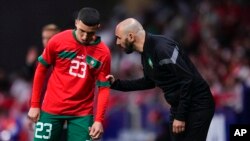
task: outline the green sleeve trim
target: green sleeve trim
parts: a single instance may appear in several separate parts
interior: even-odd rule
[[[39,56],[38,59],[39,62],[46,67],[47,67],[51,66],[41,57],[43,56]]]
[[[99,81],[98,80],[96,84],[97,86],[110,87],[111,86],[109,81],[103,82]]]

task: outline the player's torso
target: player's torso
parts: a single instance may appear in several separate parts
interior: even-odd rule
[[[54,63],[54,70],[58,75],[62,75],[62,77],[67,77],[67,79],[80,80],[84,80],[88,79],[90,80],[94,79],[94,74],[95,70],[91,68],[87,61],[87,58],[94,55],[95,56],[91,58],[98,58],[98,55],[94,54],[88,53],[91,47],[88,47],[77,44],[73,42],[68,41],[64,41],[66,42],[59,47],[58,48],[56,52],[57,56],[56,55],[56,60]]]
[[[55,54],[56,54],[55,58],[55,62],[53,62],[54,70],[53,75],[57,75],[58,78],[63,78],[64,80],[60,83],[64,83],[68,82],[76,84],[75,85],[79,84],[86,83],[92,84],[95,80],[95,75],[98,71],[99,67],[101,67],[101,60],[103,59],[103,55],[104,53],[102,49],[101,43],[93,45],[88,46],[80,44],[73,37],[73,33],[72,35],[68,35],[68,37],[61,41],[56,48]]]
[[[68,115],[72,113],[79,113],[81,116],[84,113],[88,113],[91,111],[93,102],[95,86],[95,82],[97,74],[100,69],[102,60],[104,57],[103,47],[101,42],[95,45],[88,46],[82,45],[77,42],[73,36],[72,32],[57,43],[54,49],[54,62],[52,62],[53,70],[51,76],[50,76],[43,107],[47,112],[64,114],[63,113]],[[54,108],[59,104],[65,106],[61,108]],[[90,110],[88,112],[84,111],[85,108]],[[68,113],[67,111],[73,111]]]

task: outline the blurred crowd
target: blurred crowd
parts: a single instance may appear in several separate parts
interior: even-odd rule
[[[216,110],[215,119],[221,119],[219,123],[213,124],[211,128],[216,129],[216,126],[224,128],[224,135],[217,135],[211,131],[208,136],[208,140],[215,141],[227,141],[229,136],[229,128],[230,124],[250,124],[250,21],[249,17],[250,9],[247,1],[235,0],[192,0],[188,1],[182,0],[123,0],[115,6],[109,20],[102,23],[102,28],[99,34],[104,42],[109,46],[112,54],[112,72],[117,78],[126,79],[132,79],[142,77],[142,68],[139,54],[135,53],[126,55],[115,46],[115,38],[114,34],[115,26],[118,22],[128,17],[133,17],[139,20],[143,25],[146,31],[157,34],[162,34],[178,41],[188,54],[203,76],[209,84],[216,102]],[[169,105],[164,101],[163,94],[158,88],[148,90],[129,92],[126,93],[113,90],[111,92],[111,97],[106,115],[106,119],[104,124],[105,130],[102,140],[105,141],[166,141],[169,137],[168,121],[169,111]],[[14,73],[5,72],[4,68],[0,68],[0,141],[29,141],[32,137],[32,128],[27,118],[27,111],[29,107],[29,99],[31,94],[32,82],[37,56],[41,53],[42,49],[32,45],[27,52],[26,65],[21,68]]]

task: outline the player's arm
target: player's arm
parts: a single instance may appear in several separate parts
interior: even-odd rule
[[[36,69],[33,84],[33,86],[31,100],[31,106],[28,113],[28,117],[34,122],[35,122],[39,119],[40,113],[40,108],[41,94],[42,88],[46,77],[47,69],[48,71],[47,67],[46,67],[39,63]]]
[[[106,59],[103,59],[101,67],[98,74],[97,75],[97,80],[98,92],[96,106],[96,112],[95,116],[94,123],[90,129],[90,131],[89,135],[95,140],[100,138],[104,131],[103,129],[103,125],[102,124],[104,120],[104,116],[108,105],[108,102],[110,94],[110,85],[109,81],[105,78],[106,75],[110,73],[110,69],[111,59],[110,54],[109,52],[105,58]]]
[[[96,85],[98,86],[97,104],[97,110],[95,118],[95,121],[102,122],[103,122],[104,118],[104,116],[108,103],[108,101],[110,93],[110,83],[105,77],[106,75],[110,73],[110,69],[111,61],[110,55],[107,55],[104,60],[103,59],[102,65],[98,74],[97,79]]]
[[[49,67],[52,63],[54,59],[55,53],[54,49],[55,45],[54,41],[49,41],[49,42],[45,49],[44,50],[42,55],[38,57],[38,60],[39,62],[35,72],[33,83],[32,93],[31,100],[31,105],[28,113],[28,117],[34,122],[36,122],[39,118],[40,114],[41,98],[41,93],[46,77],[47,72]]]
[[[102,135],[104,131],[103,126],[104,116],[106,111],[107,105],[108,107],[109,91],[109,87],[100,87],[98,88],[99,90],[97,98],[97,106],[96,113],[94,121],[94,123],[90,129],[90,131],[89,135],[90,135],[92,139],[96,140],[100,138]]]

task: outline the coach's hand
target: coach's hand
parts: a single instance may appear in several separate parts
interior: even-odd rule
[[[183,121],[178,120],[174,119],[173,123],[172,128],[173,133],[177,133],[175,134],[180,133],[185,131],[185,122]]]
[[[94,125],[93,123],[92,127],[89,128],[90,132],[89,134],[93,140],[97,140],[100,139],[103,133],[103,127],[101,122],[94,122]]]
[[[40,108],[30,108],[28,113],[28,117],[31,121],[36,122],[39,120],[40,114]]]
[[[112,75],[107,75],[106,78],[111,84],[113,84],[115,80],[115,77]]]

